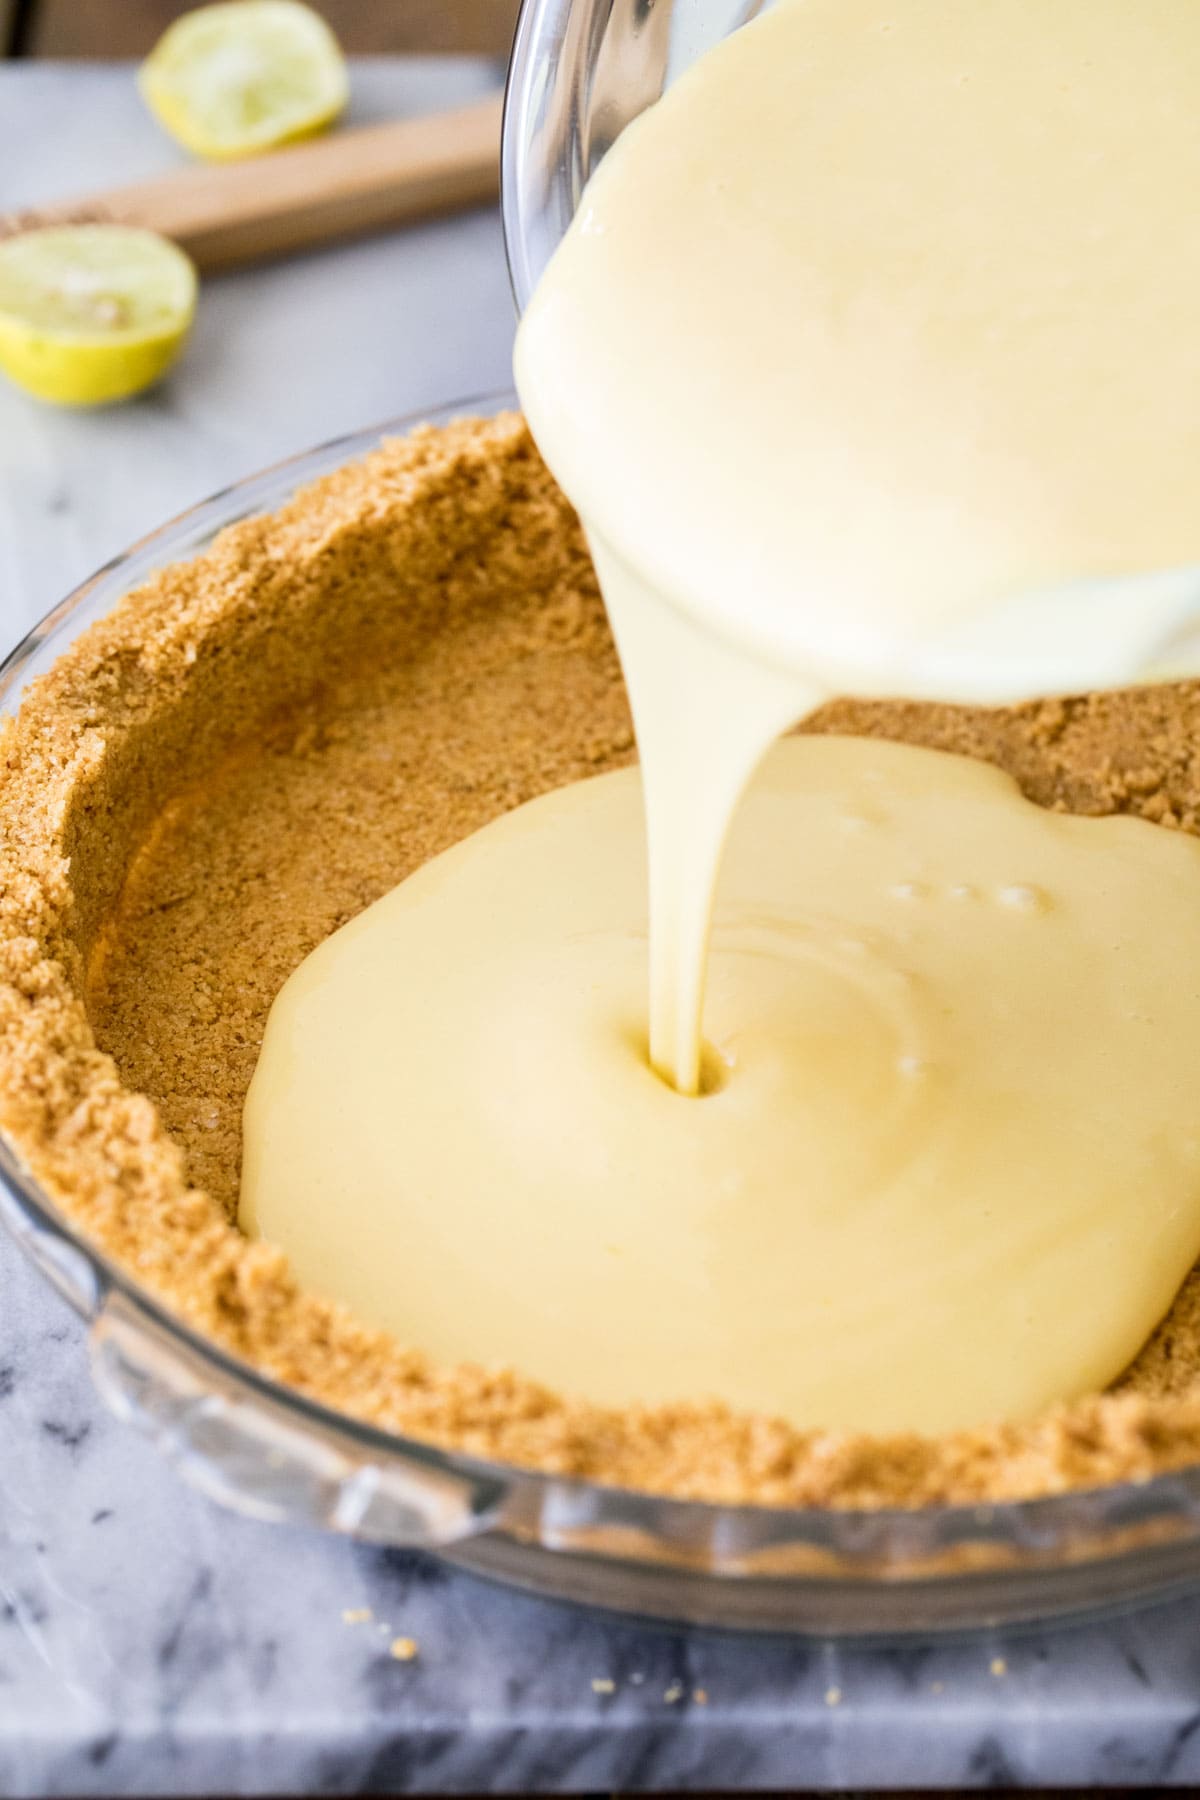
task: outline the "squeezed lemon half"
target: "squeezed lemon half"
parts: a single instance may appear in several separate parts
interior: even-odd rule
[[[346,64],[336,38],[319,15],[298,0],[227,0],[187,13],[170,26],[142,66],[138,79],[143,97],[163,127],[188,150],[210,160],[229,160],[252,155],[319,133],[346,107],[349,91]]]
[[[169,369],[184,345],[194,316],[197,286],[194,266],[180,249],[152,232],[115,225],[96,224],[32,230],[0,242],[0,370],[36,397],[60,404],[86,406],[125,398],[148,387]]]

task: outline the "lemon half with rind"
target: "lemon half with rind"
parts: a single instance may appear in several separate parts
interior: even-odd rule
[[[298,0],[226,0],[185,14],[169,27],[138,72],[141,94],[163,127],[188,150],[208,160],[227,160],[250,156],[310,137],[326,128],[343,110],[350,94],[346,64],[336,38],[320,16]]]
[[[170,242],[150,231],[108,224],[39,228],[0,241],[0,367],[15,383],[41,399],[65,405],[88,406],[126,398],[145,389],[167,372],[181,351],[195,314],[197,277],[189,258]]]

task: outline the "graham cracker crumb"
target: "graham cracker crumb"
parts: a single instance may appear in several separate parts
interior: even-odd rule
[[[0,1127],[70,1224],[198,1332],[267,1376],[355,1417],[426,1442],[552,1473],[711,1501],[849,1507],[974,1503],[1141,1479],[1200,1460],[1200,1275],[1189,1276],[1167,1318],[1114,1390],[1057,1407],[1037,1420],[930,1437],[813,1432],[704,1401],[617,1411],[554,1393],[509,1368],[444,1367],[297,1284],[282,1253],[235,1231],[243,1103],[272,997],[314,945],[427,859],[505,810],[563,783],[627,763],[634,752],[624,689],[581,532],[517,417],[422,431],[320,481],[276,514],[232,526],[197,560],[159,572],[74,643],[0,732]],[[806,729],[888,737],[980,757],[1007,769],[1038,804],[1089,815],[1127,811],[1195,834],[1200,828],[1200,683],[991,711],[847,701],[826,709]]]

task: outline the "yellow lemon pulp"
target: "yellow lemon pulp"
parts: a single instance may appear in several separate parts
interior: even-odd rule
[[[36,230],[0,242],[0,370],[37,398],[68,405],[94,405],[127,397],[148,387],[170,368],[185,343],[195,312],[197,282],[193,264],[179,248],[152,232],[113,225],[96,224]]]
[[[169,134],[194,154],[214,161],[254,155],[313,135],[327,127],[344,109],[349,95],[347,69],[337,40],[321,18],[298,0],[228,0],[187,13],[167,30],[139,71],[139,85],[146,103]]]

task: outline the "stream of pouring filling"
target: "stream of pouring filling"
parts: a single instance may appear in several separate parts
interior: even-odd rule
[[[277,998],[247,1106],[242,1224],[287,1248],[301,1279],[444,1362],[501,1363],[596,1403],[675,1402],[713,1397],[814,1428],[935,1430],[1032,1415],[1058,1399],[1102,1388],[1128,1364],[1170,1302],[1200,1247],[1200,1133],[1193,1125],[1200,1024],[1194,969],[1200,968],[1200,843],[1137,819],[1063,817],[1029,803],[1001,771],[968,759],[886,742],[791,736],[772,748],[740,808],[724,863],[710,956],[705,1097],[685,1099],[645,1067],[646,885],[640,782],[632,769],[573,784],[507,813],[420,869],[312,952]]]
[[[622,135],[594,178],[522,321],[516,353],[517,386],[540,449],[585,522],[630,691],[646,788],[651,904],[651,1055],[656,1069],[687,1095],[700,1083],[705,948],[718,860],[738,798],[769,743],[824,698],[839,692],[990,703],[1123,683],[1156,666],[1200,594],[1200,235],[1189,224],[1200,177],[1200,27],[1194,0],[789,0],[709,53]]]

